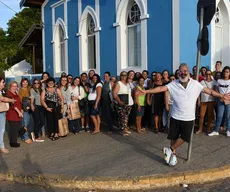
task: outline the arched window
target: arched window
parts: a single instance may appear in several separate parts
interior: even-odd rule
[[[56,23],[55,25],[53,39],[52,44],[53,42],[53,50],[54,72],[54,76],[59,76],[63,71],[67,72],[67,55],[66,57],[67,51],[67,39],[68,39],[66,31],[64,22],[63,20],[59,18]]]
[[[59,26],[59,36],[60,40],[59,38],[60,44],[60,48],[59,46],[60,54],[60,72],[66,71],[65,70],[65,42],[64,35],[64,31],[60,25]]]
[[[93,19],[91,15],[89,13],[87,19],[88,36],[88,69],[96,69],[96,54],[95,49],[96,51],[95,32],[95,24]]]
[[[124,70],[128,70],[132,69],[136,71],[142,71],[147,68],[147,19],[150,17],[147,13],[147,9],[146,4],[144,0],[124,0],[119,2],[116,15],[116,23],[113,24],[114,27],[116,27],[117,53],[117,74]]]
[[[128,57],[128,67],[141,67],[141,22],[140,17],[141,15],[140,10],[136,2],[134,2],[128,14],[127,23],[127,33]]]
[[[89,6],[87,6],[84,10],[81,16],[81,22],[79,22],[79,29],[77,34],[79,37],[79,69],[80,73],[85,72],[86,72],[91,69],[94,69],[99,75],[100,73],[100,33],[99,33],[101,29],[99,20],[97,14],[93,8]]]

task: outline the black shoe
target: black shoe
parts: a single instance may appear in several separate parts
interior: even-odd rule
[[[21,146],[20,145],[19,143],[10,143],[10,146],[13,147],[17,148]]]

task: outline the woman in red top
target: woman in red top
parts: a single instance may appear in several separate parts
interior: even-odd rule
[[[7,95],[11,98],[15,100],[16,100],[16,102],[10,106],[9,110],[7,111],[6,118],[9,124],[8,135],[9,135],[10,145],[12,147],[20,147],[20,145],[21,144],[17,143],[18,133],[23,115],[22,105],[20,99],[19,95],[17,94],[18,88],[18,84],[16,81],[12,81],[9,85],[9,90],[7,91]]]

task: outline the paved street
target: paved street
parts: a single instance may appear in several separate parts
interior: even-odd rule
[[[126,177],[124,178],[146,175],[163,174],[212,168],[230,164],[230,154],[229,147],[230,139],[223,135],[216,137],[209,137],[204,134],[194,135],[194,140],[192,158],[191,163],[186,163],[186,158],[187,144],[182,147],[178,150],[178,164],[174,167],[170,167],[165,164],[162,158],[162,147],[170,145],[168,141],[165,133],[156,134],[148,130],[146,133],[140,135],[134,132],[128,137],[123,137],[117,134],[113,134],[109,135],[101,133],[96,135],[91,135],[88,133],[81,133],[77,135],[70,135],[53,142],[47,138],[44,143],[34,143],[30,145],[23,143],[20,148],[11,148],[6,144],[10,150],[10,154],[0,154],[0,172],[9,172],[29,174],[53,174],[73,176],[89,176]]]

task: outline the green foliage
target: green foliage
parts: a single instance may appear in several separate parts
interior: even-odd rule
[[[24,59],[30,60],[30,55],[27,49],[28,48],[25,48],[19,49],[18,45],[33,24],[40,24],[41,22],[41,14],[40,9],[32,8],[24,8],[21,12],[17,13],[12,19],[11,18],[7,24],[8,26],[7,32],[0,28],[0,73],[14,64]]]

